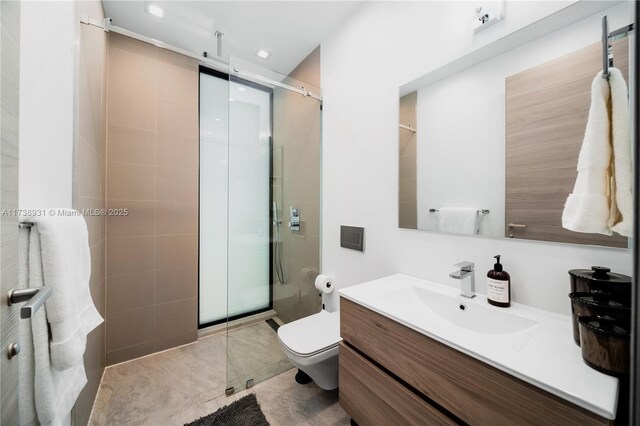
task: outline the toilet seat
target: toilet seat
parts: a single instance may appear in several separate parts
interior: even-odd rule
[[[309,357],[336,347],[341,340],[340,336],[339,319],[339,312],[330,313],[324,310],[320,312],[282,326],[278,329],[278,335],[283,345],[293,353],[301,357]]]

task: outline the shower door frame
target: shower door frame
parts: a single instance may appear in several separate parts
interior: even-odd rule
[[[269,303],[267,307],[229,317],[227,304],[227,315],[223,318],[205,323],[200,323],[200,264],[201,260],[200,253],[200,218],[200,181],[201,177],[200,170],[201,166],[200,162],[201,146],[199,134],[198,153],[198,250],[198,308],[197,312],[198,318],[198,330],[226,323],[273,310],[273,223],[274,219],[272,208],[269,207],[269,239],[268,243],[269,251],[268,285],[269,289]],[[269,129],[270,133],[269,142],[269,206],[273,204],[273,121],[274,115],[273,108],[274,104],[273,99],[274,95],[273,89],[219,70],[199,65],[198,84],[198,129],[200,129],[200,101],[201,94],[200,75],[204,74],[224,80],[229,84],[235,82],[251,88],[263,91],[269,94]],[[227,277],[227,301],[229,290],[229,254],[228,250],[229,244],[229,174],[230,162],[228,162],[226,199],[227,203]],[[227,159],[229,159],[229,129],[227,135]]]

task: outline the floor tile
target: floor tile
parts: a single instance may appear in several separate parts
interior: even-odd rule
[[[319,388],[313,383],[306,385],[297,384],[294,378],[296,371],[283,353],[275,332],[264,321],[232,330],[229,334],[223,333],[202,338],[198,342],[109,367],[105,370],[89,425],[181,425],[207,415],[249,393],[255,393],[268,421],[273,425],[349,425],[349,418],[339,405],[337,391],[326,391]],[[249,389],[243,389],[230,396],[224,394],[227,383],[227,349],[229,349],[229,381],[241,389],[247,378],[254,378],[257,385]]]

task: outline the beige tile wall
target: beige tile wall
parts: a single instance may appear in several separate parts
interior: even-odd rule
[[[107,327],[106,350],[107,364],[112,364],[194,341],[197,335],[197,284],[198,238],[197,234],[198,164],[198,65],[197,61],[115,33],[109,33],[107,162],[107,204],[110,209],[128,209],[129,216],[110,216],[107,221]]]
[[[404,228],[417,229],[417,180],[416,167],[417,155],[416,151],[417,145],[417,133],[413,133],[405,129],[399,128],[399,227]],[[413,92],[402,97],[399,102],[399,123],[417,128],[416,119],[416,113],[417,93]]]
[[[79,56],[78,121],[74,168],[74,208],[79,209],[99,209],[105,207],[106,108],[106,75],[108,52],[108,38],[105,32],[96,27],[81,25]],[[88,335],[85,357],[85,364],[88,382],[76,402],[73,413],[74,423],[80,425],[87,424],[105,366],[105,323]],[[105,262],[105,246],[106,218],[98,216],[84,216],[87,222],[92,263],[90,284],[92,297],[99,312],[104,318],[106,301],[105,294],[106,283]],[[79,3],[80,13],[98,19],[104,19],[104,12],[100,1],[84,1]]]
[[[287,282],[284,286],[279,284],[273,272],[274,309],[281,321],[288,322],[319,312],[321,301],[313,282],[319,270],[320,250],[320,183],[321,121],[320,104],[316,101],[282,89],[275,89],[274,94],[274,171],[273,182],[274,200],[281,202],[283,221],[282,233],[283,249],[283,265]],[[320,46],[302,61],[289,76],[295,79],[319,87],[320,83]],[[296,233],[288,229],[290,205],[300,209],[301,231]]]

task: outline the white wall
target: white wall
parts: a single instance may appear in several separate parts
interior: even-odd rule
[[[28,1],[21,4],[20,117],[19,207],[25,208],[72,207],[75,73],[75,51],[78,25],[77,2],[71,1]]]
[[[438,215],[428,212],[429,208],[448,206],[490,209],[490,214],[479,216],[480,235],[504,236],[505,208],[505,78],[540,64],[600,41],[600,32],[592,30],[601,24],[600,14],[607,14],[613,29],[628,24],[628,6],[622,2],[610,9],[539,38],[418,90],[417,113],[418,138],[417,155],[417,189],[418,229],[437,230]]]
[[[428,232],[398,229],[398,151],[397,147],[398,87],[470,51],[535,21],[573,2],[507,2],[505,20],[474,36],[469,25],[475,6],[472,2],[376,2],[362,5],[347,22],[322,44],[323,130],[323,272],[335,275],[337,287],[344,287],[397,272],[455,285],[448,277],[454,263],[464,260],[476,261],[479,291],[485,293],[485,272],[492,267],[494,254],[502,254],[506,271],[511,272],[513,300],[553,311],[568,313],[569,269],[601,264],[623,273],[631,273],[631,252],[620,250],[535,242],[437,234]],[[339,247],[339,228],[341,224],[364,226],[366,230],[366,250],[364,254]],[[328,309],[337,308],[337,296],[335,292],[326,299]],[[597,26],[592,29],[597,36],[600,30]]]

